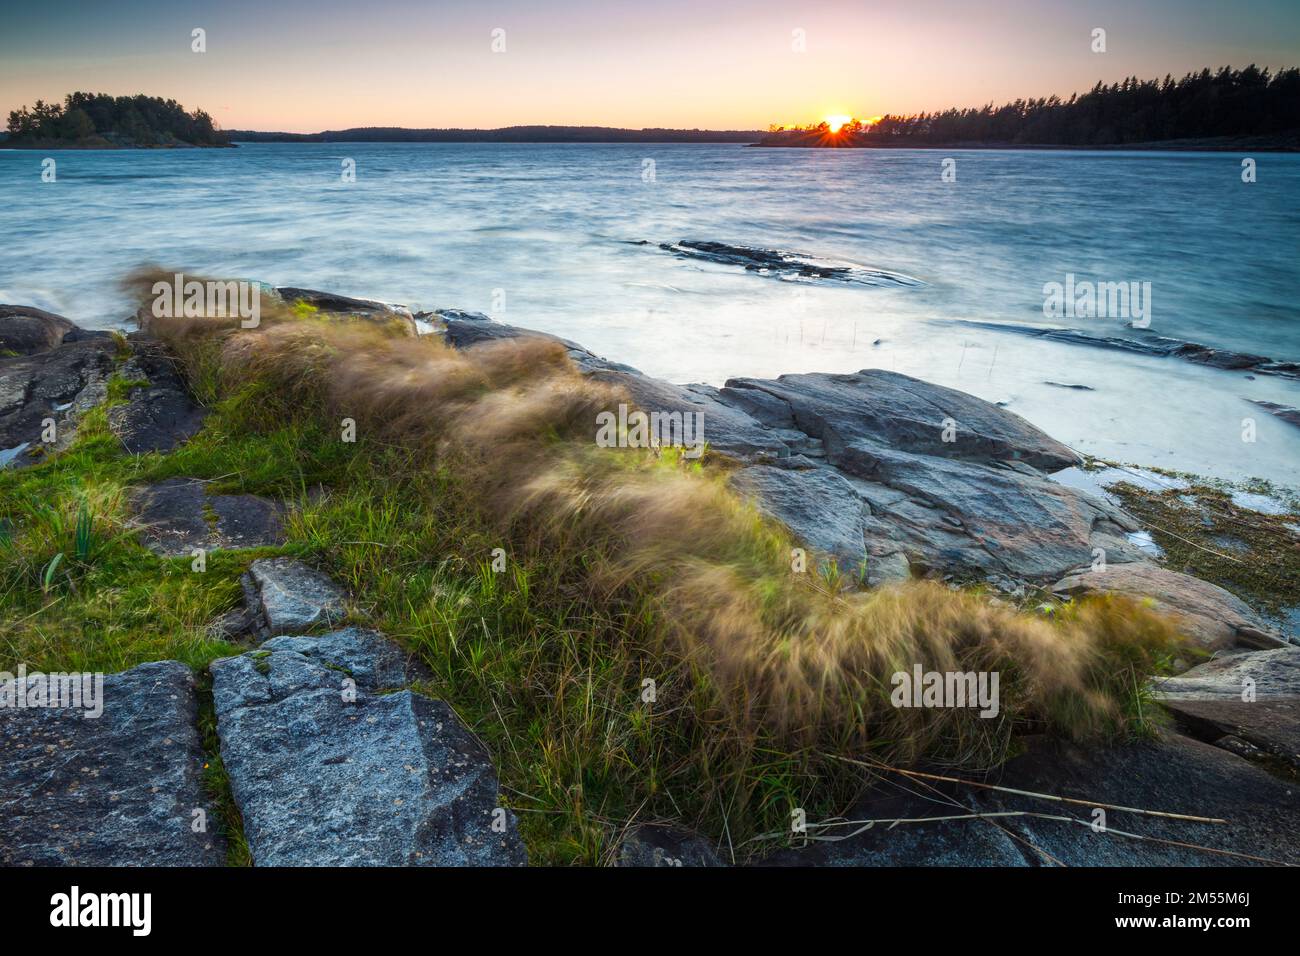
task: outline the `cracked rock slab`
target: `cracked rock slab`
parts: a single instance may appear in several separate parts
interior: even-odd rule
[[[376,651],[377,634],[352,630],[319,638],[280,638],[253,652],[212,663],[213,689],[223,760],[255,865],[283,866],[509,866],[527,863],[513,814],[498,805],[498,783],[487,753],[446,704],[407,690],[377,695],[371,680],[382,683],[401,675],[395,658]]]
[[[264,637],[303,632],[340,621],[346,615],[346,594],[332,579],[298,560],[290,558],[257,559],[241,579],[245,600],[257,632]]]
[[[197,705],[194,678],[189,668],[176,660],[144,664],[103,678],[103,713],[94,719],[70,708],[0,708],[0,865],[53,866],[224,866],[225,846],[217,831],[217,819],[201,781],[204,756],[196,724]]]
[[[1250,746],[1244,750],[1256,756],[1268,755],[1300,768],[1300,648],[1290,647],[1221,656],[1158,684],[1154,690],[1165,706],[1192,735],[1218,746],[1235,747],[1239,740]]]
[[[359,685],[374,690],[399,688],[428,677],[428,673],[395,643],[377,631],[355,627],[348,627],[319,636],[278,636],[261,644],[261,651],[283,651],[297,653],[325,667],[345,673],[355,679]]]
[[[227,495],[207,495],[205,483],[194,479],[173,478],[136,490],[131,501],[137,522],[143,525],[143,541],[152,552],[164,556],[184,556],[197,547],[205,550],[249,548],[282,545],[286,539],[283,523],[284,506],[280,503],[249,494]]]
[[[1036,472],[987,463],[918,455],[879,446],[851,445],[840,451],[837,465],[848,473],[908,493],[907,507],[899,510],[887,507],[872,512],[877,522],[896,527],[902,539],[915,541],[917,563],[944,569],[986,565],[986,559],[970,552],[976,548],[986,553],[988,567],[1024,579],[1050,581],[1092,559],[1097,535],[1104,535],[1108,560],[1115,563],[1140,559],[1143,552],[1122,540],[1121,531],[1138,529],[1136,521],[1114,506],[1079,491],[1061,485]],[[958,552],[927,546],[924,540],[937,532],[943,537],[958,534]]]

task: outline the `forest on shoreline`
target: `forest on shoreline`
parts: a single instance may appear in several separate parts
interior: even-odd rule
[[[1016,146],[1103,147],[1178,141],[1190,142],[1230,138],[1267,137],[1283,145],[1300,131],[1300,67],[1273,72],[1251,65],[1238,71],[1228,67],[1189,73],[1180,79],[1141,80],[1134,76],[1109,85],[1099,82],[1087,93],[1014,100],[1005,104],[904,115],[887,114],[868,124],[855,120],[834,131],[827,122],[793,128],[771,127],[759,146],[856,147],[983,145]]]

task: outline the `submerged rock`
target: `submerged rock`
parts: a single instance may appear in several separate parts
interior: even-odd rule
[[[1276,417],[1293,425],[1300,426],[1300,410],[1294,407],[1268,401],[1251,399],[1251,403],[1268,411]]]
[[[424,866],[501,866],[525,864],[526,856],[513,814],[498,805],[498,784],[487,753],[446,704],[407,690],[379,694],[407,676],[400,652],[374,632],[349,629],[320,637],[281,637],[250,653],[212,663],[213,691],[223,758],[254,863],[274,866],[405,865]]]
[[[34,866],[193,866],[225,864],[225,847],[201,777],[204,757],[196,724],[197,702],[191,669],[175,660],[144,664],[103,678],[103,713],[96,718],[68,708],[0,709],[0,807],[4,807],[4,822],[0,829],[0,864]]]
[[[254,561],[241,581],[249,608],[259,636],[271,636],[305,631],[341,620],[346,612],[346,595],[329,577],[297,560],[289,558],[270,558]]]
[[[1300,363],[1274,360],[1264,356],[1234,352],[1134,330],[1138,335],[1131,337],[1096,335],[1076,329],[1033,326],[1008,323],[960,320],[964,324],[996,331],[1019,334],[1062,342],[1162,357],[1170,357],[1227,370],[1245,370],[1291,378],[1300,378]]]

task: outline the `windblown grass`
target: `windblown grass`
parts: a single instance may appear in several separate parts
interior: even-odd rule
[[[413,339],[394,325],[338,322],[304,310],[264,303],[261,328],[243,331],[233,319],[145,319],[149,329],[177,350],[196,393],[216,410],[197,439],[170,456],[146,456],[112,482],[187,474],[296,500],[289,550],[314,557],[357,596],[357,616],[416,650],[434,673],[429,692],[450,702],[488,745],[537,863],[605,860],[620,828],[633,821],[677,820],[736,848],[753,834],[787,826],[792,807],[803,807],[811,818],[840,811],[860,783],[855,770],[825,754],[867,754],[899,765],[921,759],[978,770],[1005,758],[1018,731],[1043,731],[1096,740],[1144,730],[1152,709],[1142,706],[1147,680],[1178,643],[1170,624],[1137,604],[1114,598],[1077,605],[1049,617],[1019,611],[931,581],[860,593],[833,575],[791,571],[792,540],[726,487],[727,463],[707,453],[702,463],[651,450],[596,448],[595,415],[628,399],[613,388],[581,377],[558,344],[542,339],[510,340],[456,352],[433,337]],[[1002,706],[996,719],[979,718],[973,709],[891,707],[891,675],[919,664],[927,671],[999,671]],[[342,441],[344,418],[356,422],[356,443]],[[40,605],[34,581],[22,579],[30,603]],[[492,568],[496,547],[506,554],[505,571]]]

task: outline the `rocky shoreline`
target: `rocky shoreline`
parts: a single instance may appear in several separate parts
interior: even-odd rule
[[[1300,814],[1293,787],[1300,760],[1300,648],[1240,599],[1219,586],[1163,567],[1138,543],[1142,523],[1116,504],[1052,479],[1052,473],[1081,464],[1081,456],[1005,409],[960,392],[883,370],[730,380],[721,388],[666,383],[565,341],[569,356],[591,378],[623,387],[642,410],[701,414],[709,449],[734,461],[731,485],[865,588],[922,576],[989,587],[1010,602],[1106,591],[1138,596],[1178,619],[1195,644],[1213,658],[1157,688],[1174,722],[1162,740],[1093,752],[1041,738],[986,780],[999,786],[1226,819],[1216,826],[1178,820],[1111,821],[1148,839],[1104,835],[1032,814],[1045,808],[1024,796],[944,785],[928,795],[911,780],[885,783],[867,795],[849,819],[877,820],[957,814],[967,820],[867,830],[849,839],[781,850],[765,860],[773,865],[1185,865],[1300,860]],[[341,625],[352,595],[302,562],[273,557],[254,561],[244,582],[245,607],[226,626],[229,637],[259,646],[210,666],[217,735],[254,864],[516,865],[527,859],[512,813],[501,807],[491,758],[446,704],[420,693],[418,664],[383,634]],[[195,680],[184,664],[168,661],[139,665],[106,679],[107,721],[94,722],[53,709],[0,709],[0,745],[20,757],[0,766],[0,800],[15,823],[0,835],[0,862],[11,865],[184,863],[217,866],[225,859],[220,841],[190,827],[197,811],[211,812],[199,780]],[[0,466],[31,467],[69,447],[81,416],[107,399],[115,375],[126,400],[109,408],[109,426],[127,454],[176,449],[202,427],[204,415],[161,346],[145,336],[85,332],[63,318],[22,306],[0,306]],[[273,545],[281,540],[281,506],[254,496],[214,496],[184,478],[138,490],[141,534],[156,554],[187,554],[195,541],[226,550]],[[279,293],[330,315],[395,318],[443,337],[454,348],[537,333],[450,308],[416,315],[379,303],[297,288]],[[626,834],[617,859],[627,865],[714,865],[732,861],[720,845],[670,829],[641,826]],[[1248,676],[1258,696],[1246,702],[1239,688]],[[994,826],[980,814],[1019,813]]]

